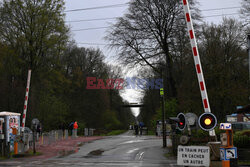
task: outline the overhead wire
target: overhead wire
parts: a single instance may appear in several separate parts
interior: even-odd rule
[[[116,4],[112,5],[100,6],[94,7],[84,8],[74,9],[64,11],[68,13],[69,12],[71,12],[83,11],[90,10],[102,9],[109,8],[114,8],[127,6],[129,3],[124,3],[122,4]]]
[[[235,15],[240,13],[229,13],[227,14],[222,14],[216,15],[204,16],[205,18],[212,17],[226,16],[231,15]]]
[[[120,17],[111,17],[107,18],[101,18],[91,19],[79,20],[65,21],[69,23],[76,22],[82,22],[95,21],[99,21],[108,20],[112,20]]]
[[[72,30],[70,31],[84,31],[91,30],[104,29],[112,27],[110,26],[106,26],[104,27],[94,27],[82,29],[78,29]],[[204,18],[213,17],[218,17],[222,16],[235,15],[240,14],[238,13],[227,13],[229,14],[224,14],[214,15],[204,16]]]
[[[107,26],[105,27],[98,27],[88,28],[82,29],[70,30],[73,31],[80,31],[93,30],[102,29],[109,28],[111,26]]]
[[[123,7],[128,5],[130,3],[125,3],[121,4],[117,4],[111,5],[100,6],[85,8],[73,9],[63,11],[65,12],[75,12],[80,11],[95,10],[99,9],[112,8]],[[202,11],[207,11],[222,10],[233,9],[242,8],[239,6],[233,6],[231,7],[217,8],[205,9],[200,10]]]
[[[125,3],[123,4],[118,4],[112,5],[100,6],[88,8],[83,8],[77,9],[67,10],[64,12],[74,12],[78,11],[93,10],[98,9],[111,8],[122,7],[127,5],[130,3]],[[67,21],[65,21],[69,23],[78,22],[83,22],[94,21],[98,21],[111,20],[119,18],[120,17],[108,17],[106,18],[100,18],[88,19]],[[239,6],[236,6],[232,7],[218,8],[204,9],[200,11],[211,11],[222,10],[235,9],[240,8]],[[77,31],[81,31],[96,30],[109,28],[112,26],[107,26],[105,27],[94,27],[81,29],[71,30],[75,32]],[[212,15],[204,16],[204,18],[213,17],[218,17],[222,16],[235,15],[240,13],[227,13],[229,14],[224,14]],[[92,45],[105,45],[107,44],[101,43],[91,43],[81,42],[77,44]]]
[[[110,17],[108,18],[101,18],[87,19],[79,20],[75,20],[69,21],[71,20],[65,21],[69,23],[76,22],[82,22],[93,21],[97,21],[112,20],[120,17]],[[241,7],[239,6],[236,6],[232,7],[218,8],[204,9],[200,11],[212,11],[221,10],[236,9]],[[91,8],[85,8],[81,9],[67,10],[69,11],[82,10],[89,9]],[[213,17],[222,16],[220,15],[213,15],[209,16],[203,16],[206,17]],[[230,14],[223,14],[226,15],[233,15],[237,13],[232,13]],[[111,6],[113,5],[109,5],[107,6]],[[106,6],[101,6],[104,7]],[[94,7],[97,8],[99,7]],[[128,4],[127,2],[126,4]]]
[[[218,8],[204,9],[200,11],[209,11],[222,10],[233,9],[242,8],[239,6],[236,6],[232,7],[228,7],[222,8]]]
[[[91,45],[108,45],[104,43],[93,43],[81,42],[77,42],[77,44]]]

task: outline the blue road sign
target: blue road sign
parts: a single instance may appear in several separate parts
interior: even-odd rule
[[[237,158],[237,147],[234,147],[230,148],[220,148],[220,160],[228,160]]]
[[[225,151],[225,160],[228,160],[237,158],[237,147],[233,147],[231,148],[226,148]]]
[[[232,128],[232,127],[231,123],[221,123],[220,125],[220,129],[225,130],[231,130]]]
[[[225,148],[220,148],[220,160],[225,160]]]

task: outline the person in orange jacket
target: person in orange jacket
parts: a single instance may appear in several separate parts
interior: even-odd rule
[[[74,137],[77,137],[77,132],[78,126],[77,121],[75,121],[73,126],[74,132]]]

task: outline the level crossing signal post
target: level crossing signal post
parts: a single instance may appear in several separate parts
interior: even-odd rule
[[[191,136],[191,127],[194,128],[198,127],[197,126],[196,127],[197,121],[200,128],[205,131],[213,131],[217,124],[217,119],[215,115],[209,112],[205,112],[207,113],[203,113],[198,119],[198,122],[197,120],[197,116],[193,113],[183,114],[185,113],[180,113],[176,116],[178,117],[170,117],[169,119],[176,122],[176,129],[181,130],[179,131],[184,131],[186,127],[188,127],[189,135],[190,136],[184,138],[189,140]],[[182,144],[187,144],[188,141],[184,142],[185,143],[179,142]],[[185,116],[188,115],[189,115],[189,117]],[[217,138],[216,139],[217,141]]]
[[[177,151],[177,143],[176,139],[177,141],[176,134],[176,129],[178,129],[178,125],[181,124],[185,126],[185,122],[179,123],[184,120],[179,119],[181,118],[175,117],[169,117],[167,121],[171,126],[171,130],[172,144],[172,152],[175,156],[177,154],[176,149]],[[185,115],[184,117],[181,117],[185,119]]]
[[[181,135],[179,143],[182,144],[178,146],[177,151],[177,163],[178,165],[189,166],[199,166],[203,163],[205,167],[210,165],[210,156],[215,156],[216,152],[214,152],[214,149],[210,149],[216,147],[218,150],[219,148],[218,142],[210,142],[209,141],[208,146],[195,146],[189,145],[189,142],[192,137],[191,130],[192,129],[200,128],[205,131],[213,131],[217,124],[217,119],[215,115],[209,112],[205,112],[199,116],[199,118],[193,113],[180,113],[175,117],[170,117],[169,119],[176,122],[176,127],[179,131],[183,131],[187,128],[189,133],[187,134],[189,135]],[[204,157],[202,158],[198,158],[198,159],[195,157]],[[191,150],[196,150],[194,151],[189,151]],[[204,150],[202,151],[198,152],[200,151],[198,150]],[[209,153],[211,152],[212,154]]]

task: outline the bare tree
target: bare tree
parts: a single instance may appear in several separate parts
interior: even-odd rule
[[[105,38],[111,42],[111,48],[116,48],[119,52],[118,58],[125,64],[136,65],[147,65],[151,67],[156,71],[160,72],[159,68],[164,70],[165,78],[165,83],[168,93],[168,97],[176,97],[176,89],[173,71],[173,62],[175,59],[175,54],[174,50],[177,42],[177,36],[181,31],[185,36],[186,28],[182,6],[181,1],[166,0],[162,1],[156,0],[131,0],[129,10],[125,16],[118,19],[116,24],[114,24]]]
[[[245,21],[246,25],[249,25],[250,23],[250,1],[248,0],[242,0],[242,4],[241,2],[242,6],[242,7],[240,11],[240,12],[242,16]]]

